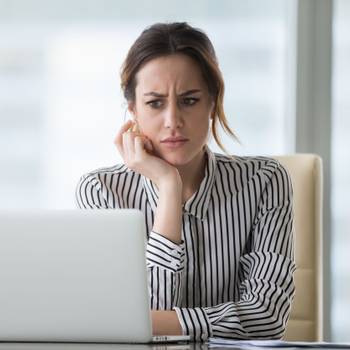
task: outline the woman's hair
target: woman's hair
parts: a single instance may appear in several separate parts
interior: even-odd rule
[[[121,68],[121,87],[125,97],[128,102],[135,102],[136,74],[145,63],[155,58],[172,54],[179,53],[185,54],[193,59],[198,63],[210,94],[215,102],[214,109],[212,116],[212,133],[216,142],[223,151],[227,153],[218,136],[217,123],[219,122],[226,133],[238,140],[236,136],[229,126],[223,109],[224,83],[213,45],[207,36],[202,30],[195,28],[184,22],[176,22],[174,23],[157,23],[145,29],[131,47]]]

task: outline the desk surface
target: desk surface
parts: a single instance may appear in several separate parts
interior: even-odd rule
[[[204,350],[209,349],[208,345],[204,343],[169,344],[120,344],[82,343],[33,343],[35,342],[28,343],[20,342],[22,343],[8,342],[0,342],[0,350],[119,350],[123,349],[128,350],[147,350],[151,349],[158,350]]]
[[[147,350],[151,349],[158,350],[188,350],[227,349],[234,349],[239,350],[238,348],[232,347],[210,347],[205,343],[172,344],[132,344],[90,343],[36,343],[32,342],[30,343],[0,342],[0,350],[122,350]],[[303,349],[301,348],[290,348],[276,347],[274,348],[266,348],[266,350],[282,350]],[[324,346],[323,348],[314,347],[313,350],[327,350]]]

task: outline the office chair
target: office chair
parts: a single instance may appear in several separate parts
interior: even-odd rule
[[[322,266],[322,160],[319,156],[311,154],[296,154],[288,156],[278,156],[274,157],[287,169],[291,177],[294,191],[295,237],[295,253],[297,269],[295,273],[295,280],[296,292],[292,307],[290,318],[285,332],[284,340],[295,341],[323,341],[323,305]]]

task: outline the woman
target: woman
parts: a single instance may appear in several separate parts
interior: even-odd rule
[[[234,135],[227,123],[223,109],[224,85],[212,44],[203,32],[185,23],[154,24],[145,29],[130,49],[121,71],[121,84],[132,119],[123,125],[116,137],[115,143],[125,163],[96,170],[82,176],[76,191],[77,204],[82,208],[138,208],[144,213],[147,230],[147,262],[154,334],[190,334],[193,340],[205,340],[211,336],[245,339],[252,338],[279,338],[283,336],[294,294],[293,273],[295,269],[293,258],[293,222],[291,181],[285,169],[275,160],[264,157],[233,157],[212,152],[207,145],[209,135],[213,133],[214,138],[224,151],[217,134],[218,122],[228,134]]]

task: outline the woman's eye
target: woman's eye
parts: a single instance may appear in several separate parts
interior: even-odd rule
[[[160,100],[154,100],[147,102],[147,105],[151,106],[153,108],[157,108],[161,107],[162,103],[162,101]]]
[[[193,105],[200,99],[196,98],[188,97],[183,99],[183,104],[189,106]]]

